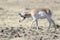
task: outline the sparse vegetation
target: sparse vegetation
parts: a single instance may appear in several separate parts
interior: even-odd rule
[[[60,0],[0,0],[0,40],[60,40]],[[56,32],[54,32],[54,30],[53,25],[50,30],[52,31],[49,33],[46,32],[47,26],[48,26],[48,22],[45,20],[38,20],[39,22],[39,26],[38,24],[39,27],[37,31],[34,23],[33,25],[35,26],[31,27],[29,26],[31,23],[32,19],[26,19],[25,21],[21,22],[19,22],[19,21],[21,17],[17,14],[19,13],[23,12],[21,13],[28,12],[33,8],[39,8],[37,7],[44,8],[51,8],[53,11],[53,15],[52,16],[54,20],[57,25],[56,24],[57,28]]]

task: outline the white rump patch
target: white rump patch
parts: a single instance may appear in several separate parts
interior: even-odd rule
[[[46,18],[46,13],[43,11],[41,11],[39,12],[34,15],[36,19],[37,17],[37,19],[42,18],[40,19]]]
[[[44,11],[40,11],[39,14],[41,16],[46,16],[46,13]]]

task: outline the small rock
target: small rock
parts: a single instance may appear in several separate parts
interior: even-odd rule
[[[55,35],[54,35],[53,39],[57,38],[59,36]]]
[[[4,32],[4,30],[1,30],[1,32]]]
[[[60,25],[56,25],[58,29],[59,27],[60,29]]]
[[[26,34],[24,34],[24,37],[28,35]]]
[[[40,40],[42,40],[43,37],[41,37]]]
[[[36,27],[31,28],[36,30],[38,28]]]

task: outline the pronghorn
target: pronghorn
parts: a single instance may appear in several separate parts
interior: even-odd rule
[[[51,23],[53,23],[56,30],[56,26],[54,21],[51,16],[52,16],[52,10],[51,10],[48,8],[35,8],[31,10],[30,13],[30,14],[25,13],[23,16],[20,12],[20,14],[19,15],[24,18],[23,19],[23,20],[27,18],[28,17],[32,17],[33,21],[31,25],[32,25],[35,20],[36,22],[36,26],[38,26],[38,20],[36,19],[42,19],[47,18],[47,19],[49,23],[48,30],[50,29]],[[38,30],[38,27],[37,28]]]

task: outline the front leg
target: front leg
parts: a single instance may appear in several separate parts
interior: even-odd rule
[[[38,20],[36,18],[36,25],[38,31]]]
[[[31,28],[32,26],[35,21],[35,20],[34,18],[31,24]]]

